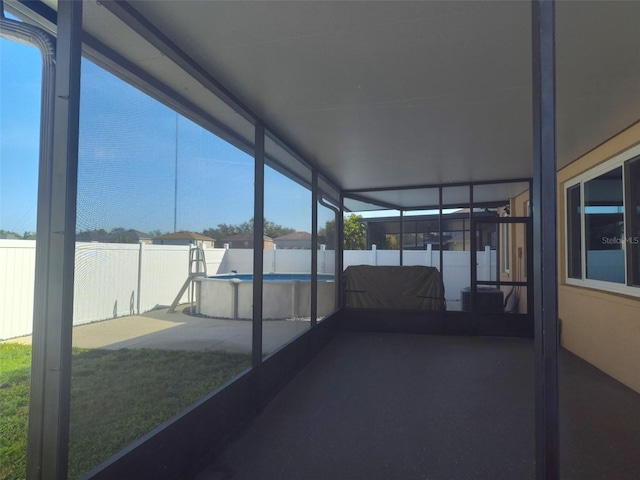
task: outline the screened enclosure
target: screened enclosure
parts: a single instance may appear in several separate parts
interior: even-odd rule
[[[18,269],[2,268],[2,345],[28,344],[22,359],[31,366],[2,384],[20,386],[23,461],[17,478],[275,478],[309,470],[323,478],[411,476],[465,477],[473,469],[493,478],[634,478],[639,428],[637,387],[633,375],[637,295],[634,201],[638,136],[637,5],[631,2],[244,2],[3,1],[2,40],[39,46],[42,69],[25,69],[20,81],[40,89],[38,168],[4,143],[33,144],[5,126],[23,107],[12,105],[18,90],[4,91],[5,70],[31,58],[3,55],[2,233],[25,231],[21,238],[0,239],[2,266],[17,264],[17,250],[35,242]],[[602,331],[592,312],[604,312],[612,304],[611,327]],[[34,229],[14,219],[13,209],[32,219]],[[13,322],[14,313],[32,308],[26,321]],[[351,284],[350,272],[360,270],[363,282]],[[24,186],[25,195],[14,193],[13,182]]]

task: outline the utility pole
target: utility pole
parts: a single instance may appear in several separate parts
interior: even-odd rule
[[[175,114],[175,157],[174,188],[174,220],[173,229],[175,233],[177,230],[177,204],[178,182],[178,118],[179,116],[177,112]]]

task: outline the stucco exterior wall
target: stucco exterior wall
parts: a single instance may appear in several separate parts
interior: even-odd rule
[[[619,134],[565,167],[558,172],[558,261],[559,283],[559,317],[562,323],[561,343],[566,348],[636,391],[640,392],[640,298],[627,295],[608,292],[591,288],[574,286],[566,283],[565,221],[564,186],[566,182],[588,170],[640,143],[640,121]]]

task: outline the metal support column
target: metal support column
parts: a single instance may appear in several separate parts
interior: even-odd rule
[[[263,125],[259,124],[255,128],[254,179],[254,244],[253,273],[254,277],[253,286],[253,321],[252,344],[252,367],[260,366],[262,360],[262,325],[263,303],[263,268],[264,246],[264,207],[265,145],[265,130]]]
[[[527,312],[532,312],[534,303],[534,292],[532,279],[535,277],[533,271],[533,229],[531,225],[526,232],[526,246],[525,250],[526,254],[526,263],[525,261],[526,268],[525,273],[530,285],[527,289]],[[526,216],[532,217],[532,209],[533,201],[532,203],[533,182],[531,179],[528,183],[529,191],[529,207]],[[521,271],[520,275],[522,275]]]
[[[58,16],[55,85],[52,113],[42,119],[42,141],[51,133],[51,155],[47,158],[41,158],[38,191],[36,270],[32,348],[32,376],[29,413],[29,435],[27,451],[27,476],[28,480],[45,479],[66,479],[68,459],[72,329],[77,180],[82,14],[82,2],[60,1],[58,5]]]
[[[439,267],[441,278],[444,279],[444,273],[443,250],[443,190],[442,186],[438,187],[439,193],[439,199],[438,222],[438,228],[439,250]],[[464,223],[463,225],[463,243],[464,241]]]
[[[469,311],[475,314],[477,281],[477,250],[478,245],[476,233],[477,229],[473,216],[474,204],[474,196],[473,185],[469,185],[469,211],[470,239],[470,281],[469,304]]]
[[[535,372],[536,476],[536,480],[555,480],[559,478],[558,380],[557,263],[557,232],[556,219],[557,195],[555,129],[555,6],[553,0],[533,0],[532,8],[533,135],[533,187],[532,191],[533,223],[533,263],[535,350]]]
[[[339,210],[336,214],[336,250],[335,281],[337,292],[337,305],[341,308],[345,308],[345,300],[343,292],[343,281],[344,259],[344,196],[341,192],[339,202],[340,200]]]
[[[318,201],[319,197],[318,180],[318,172],[314,169],[312,172],[312,201],[311,236],[311,282],[310,317],[311,327],[315,326],[317,322],[317,302],[318,280]]]
[[[404,217],[403,210],[400,210],[400,232],[399,237],[400,235],[399,241],[400,245],[399,246],[399,265],[403,267],[403,253],[404,247],[403,249],[404,241]]]
[[[495,252],[496,259],[495,266],[496,284],[496,288],[500,289],[501,281],[501,257],[502,251],[501,246],[500,224],[496,222],[495,226],[496,242],[496,248]],[[502,228],[507,228],[510,226],[504,223]],[[491,260],[489,258],[489,265]],[[491,255],[491,252],[488,253]]]

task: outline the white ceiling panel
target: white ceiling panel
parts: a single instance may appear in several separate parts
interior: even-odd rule
[[[209,1],[129,1],[145,21],[157,28],[192,61],[225,86],[237,100],[327,179],[343,190],[385,188],[523,178],[532,175],[531,4],[525,1]],[[634,1],[557,2],[557,141],[558,165],[562,167],[640,119],[640,2]],[[92,35],[209,113],[248,143],[253,143],[251,124],[237,110],[225,104],[202,83],[189,75],[134,31],[141,27],[128,19],[131,31],[100,2],[86,1],[84,28]],[[371,192],[370,197],[409,209],[421,202],[415,190]],[[502,187],[487,190],[487,198],[510,193]],[[288,152],[281,149],[284,164],[292,158]]]

